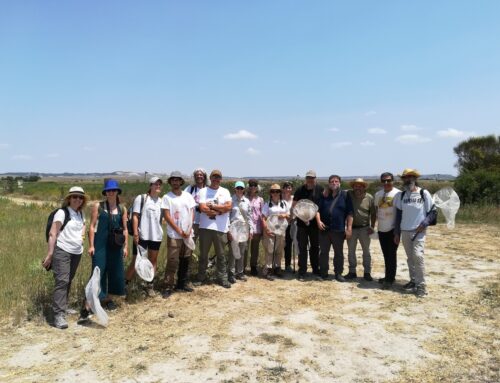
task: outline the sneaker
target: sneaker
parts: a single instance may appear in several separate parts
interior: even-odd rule
[[[279,278],[282,278],[283,276],[283,274],[281,268],[275,268],[274,271],[274,275]]]
[[[76,315],[78,312],[76,310],[69,308],[66,311],[66,315]]]
[[[90,311],[85,308],[82,308],[80,312],[80,315],[77,321],[77,324],[81,324],[85,323],[89,321]]]
[[[412,281],[409,282],[402,287],[406,290],[413,290],[416,286],[414,282]]]
[[[251,270],[250,274],[253,276],[257,276],[258,275],[258,271],[256,266],[251,266]]]
[[[322,275],[321,278],[324,282],[325,281],[329,280],[329,276],[327,275]]]
[[[335,280],[337,280],[339,282],[346,282],[346,279],[340,274],[335,274]]]
[[[193,292],[194,290],[193,288],[188,285],[183,285],[185,286],[180,287],[182,286],[177,286],[175,290],[177,291],[184,292]]]
[[[228,278],[228,282],[232,284],[236,283],[236,278],[235,280],[234,276],[229,276]]]
[[[220,282],[219,285],[223,287],[228,289],[231,288],[231,283],[228,281],[222,281],[224,282]]]
[[[164,299],[168,299],[173,293],[173,290],[171,289],[166,289],[162,294],[162,298]]]
[[[246,282],[247,280],[246,276],[242,274],[240,275],[236,275],[236,279],[242,281],[242,282]]]
[[[303,274],[299,274],[298,277],[298,281],[304,282],[305,280],[305,275]]]
[[[384,278],[380,278],[378,279],[378,283],[383,284],[385,281],[385,276]]]
[[[373,279],[370,273],[364,273],[364,280],[369,281],[373,281]]]
[[[285,267],[285,272],[289,273],[293,273],[293,270],[291,266],[289,265]]]
[[[191,284],[195,287],[199,287],[202,286],[203,282],[201,281],[196,281]]]
[[[151,287],[147,287],[149,288],[146,288],[145,293],[146,291],[146,296],[152,298],[157,296],[157,294],[155,290]]]
[[[109,311],[113,311],[117,310],[118,306],[111,300],[104,305],[104,308]]]
[[[269,273],[267,274],[266,275],[266,279],[270,281],[274,281],[275,279],[273,275]]]
[[[54,327],[58,328],[59,329],[66,329],[68,328],[68,324],[66,320],[65,315],[61,313],[62,314],[56,314],[54,318]]]
[[[347,280],[352,280],[357,278],[357,274],[354,272],[350,272],[343,277]]]
[[[418,298],[423,298],[427,293],[425,285],[420,285],[416,287],[416,291],[415,293]]]
[[[382,289],[384,290],[387,290],[392,288],[393,282],[385,281],[385,279],[382,285]]]

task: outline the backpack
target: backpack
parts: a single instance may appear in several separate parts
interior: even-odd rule
[[[132,221],[133,215],[133,204],[129,207],[128,211],[127,222],[127,228],[129,235],[133,236],[133,219]],[[139,221],[139,225],[140,224],[140,220],[145,201],[145,199],[147,195],[141,193],[141,197],[140,212],[138,217]]]
[[[46,240],[48,243],[50,231],[53,223],[54,217],[58,210],[62,209],[64,211],[65,217],[61,227],[59,233],[63,231],[66,225],[70,220],[70,214],[68,208],[69,207],[64,207],[60,208],[57,208],[50,213],[47,220],[46,229]],[[80,213],[83,219],[83,215],[80,211]]]
[[[435,213],[433,214],[429,223],[429,226],[433,226],[437,224],[437,210],[434,204],[434,202],[429,212],[429,213],[426,214],[429,215],[434,211]],[[424,191],[425,190],[424,188],[420,188],[420,194],[423,201],[425,202]],[[401,194],[401,202],[403,201],[404,195],[406,191],[407,190],[403,190]]]

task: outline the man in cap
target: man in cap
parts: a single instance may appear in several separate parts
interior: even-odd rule
[[[162,207],[167,225],[167,263],[165,271],[165,290],[163,294],[163,298],[168,298],[174,291],[175,274],[177,270],[177,290],[192,292],[192,288],[187,285],[189,262],[192,250],[187,247],[184,240],[193,236],[194,209],[196,204],[191,194],[180,189],[185,182],[181,173],[177,171],[173,171],[168,179],[171,190],[162,199]]]
[[[368,184],[360,177],[349,183],[353,189],[347,192],[352,201],[353,211],[352,236],[347,240],[348,248],[348,252],[349,272],[343,278],[351,280],[357,278],[356,269],[357,265],[356,250],[358,240],[362,248],[362,252],[364,272],[364,279],[372,282],[371,271],[370,236],[374,231],[374,226],[376,218],[376,213],[373,196],[366,192]]]
[[[196,243],[198,239],[198,234],[200,217],[199,202],[199,194],[200,190],[207,186],[207,182],[208,178],[207,172],[202,168],[198,168],[193,171],[194,184],[188,185],[185,189],[186,192],[190,193],[193,197],[196,203],[195,210],[195,215],[193,228],[194,234],[194,242]]]
[[[219,284],[226,288],[232,287],[228,280],[228,276],[226,268],[226,259],[224,247],[227,243],[227,234],[229,226],[229,213],[232,207],[232,200],[229,191],[220,185],[222,178],[222,173],[218,170],[213,170],[210,175],[211,184],[200,191],[200,222],[199,229],[200,251],[198,270],[198,280],[196,285],[199,285],[205,281],[208,262],[208,253],[213,243],[215,249],[216,255],[217,279]]]
[[[385,276],[378,281],[383,284],[382,288],[387,289],[391,287],[395,280],[397,268],[397,250],[398,246],[394,241],[394,228],[396,220],[396,208],[394,203],[396,195],[401,191],[393,186],[393,174],[389,172],[383,172],[380,177],[383,188],[377,192],[374,197],[374,201],[377,213],[377,227],[379,240],[384,258],[385,268]]]
[[[426,190],[419,187],[417,183],[417,179],[421,174],[415,169],[406,168],[400,177],[403,181],[403,191],[395,198],[396,212],[396,219],[394,240],[397,245],[402,240],[407,257],[410,280],[404,287],[408,290],[414,290],[417,297],[423,297],[427,294],[425,280],[424,252],[426,229],[430,224],[434,222],[437,216],[437,212],[430,193]]]
[[[320,279],[319,260],[319,233],[316,218],[309,222],[305,222],[297,218],[297,237],[299,248],[299,261],[298,280],[304,280],[307,271],[308,247],[309,243],[309,257],[311,266],[315,275]],[[316,171],[310,170],[306,173],[305,184],[300,187],[294,195],[292,206],[293,208],[301,199],[308,199],[318,205],[321,196],[323,191],[322,187],[316,183]]]

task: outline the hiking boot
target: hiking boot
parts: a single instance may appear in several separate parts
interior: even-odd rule
[[[250,275],[255,276],[259,275],[258,274],[258,271],[256,266],[251,266],[251,268]]]
[[[327,281],[329,278],[328,274],[324,275],[322,275],[321,278],[323,281]]]
[[[384,290],[387,290],[392,288],[393,282],[385,281],[384,279],[384,281],[381,288]]]
[[[357,274],[354,272],[350,272],[343,277],[347,280],[352,280],[357,278]]]
[[[270,273],[267,273],[265,278],[270,281],[274,281],[275,280],[274,276]]]
[[[420,285],[416,287],[416,293],[415,291],[416,297],[421,298],[426,297],[424,296],[428,294],[427,293],[425,285]]]
[[[191,284],[195,287],[199,287],[203,285],[203,282],[201,281],[196,281]]]
[[[113,311],[117,310],[118,306],[111,300],[107,302],[102,306],[109,311]]]
[[[82,324],[88,322],[90,318],[89,317],[91,312],[85,308],[82,308],[80,312],[80,315],[77,321],[77,324]]]
[[[409,282],[402,287],[406,290],[413,290],[416,286],[414,282],[412,281]]]
[[[69,308],[66,311],[66,315],[76,315],[78,312],[76,310]]]
[[[245,275],[242,274],[236,275],[235,279],[236,278],[238,280],[243,281],[241,282],[245,282],[247,281],[247,277]]]
[[[181,285],[177,285],[175,290],[177,291],[184,292],[192,292],[195,290],[188,284],[185,284]]]
[[[337,280],[339,282],[346,282],[346,279],[339,273],[340,274],[335,274],[335,280]]]
[[[219,285],[227,289],[231,288],[231,283],[228,281],[222,281],[224,282],[220,282]]]
[[[279,278],[282,278],[283,276],[283,274],[281,268],[277,267],[279,268],[275,268],[274,271],[274,275]]]
[[[299,274],[298,277],[298,281],[304,282],[305,280],[305,275],[303,274]]]
[[[68,328],[68,324],[67,322],[64,314],[60,313],[61,314],[56,314],[54,318],[54,327],[55,327],[59,329],[66,329]]]
[[[289,265],[287,266],[285,266],[285,272],[289,273],[293,273],[293,270],[291,266]]]
[[[373,279],[370,273],[364,273],[364,280],[372,282],[370,281],[373,281]]]
[[[168,299],[173,293],[173,290],[171,289],[166,289],[162,294],[162,298],[164,299]]]
[[[384,277],[385,278],[380,278],[378,279],[378,283],[383,284],[384,283],[386,278]]]
[[[235,277],[231,275],[231,276],[228,277],[228,282],[232,284],[235,284],[236,282],[236,281]]]

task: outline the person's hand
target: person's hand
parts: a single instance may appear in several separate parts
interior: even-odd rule
[[[325,198],[328,197],[328,190],[326,189],[323,190],[323,195]]]
[[[133,240],[135,245],[138,245],[139,241],[139,234],[134,234],[133,236]]]
[[[43,261],[42,260],[42,265],[47,271],[49,267],[50,267],[52,259],[52,255],[47,255]]]
[[[374,233],[374,229],[371,227],[369,227],[367,231],[368,231],[368,235],[370,235]]]
[[[275,236],[274,233],[273,233],[268,229],[266,227],[265,232],[268,237],[273,237]]]
[[[233,240],[232,236],[230,232],[228,232],[227,235],[228,241],[232,241]]]
[[[324,231],[326,229],[326,225],[321,221],[319,221],[318,224],[318,228],[322,231]]]
[[[420,233],[420,232],[424,231],[425,227],[423,225],[419,225],[416,229],[416,231],[415,229],[416,233]]]
[[[253,235],[251,232],[249,235],[249,240],[251,241],[253,239]]]
[[[128,246],[125,246],[123,249],[123,258],[127,258],[128,254]]]
[[[95,253],[95,248],[96,247],[92,246],[88,248],[88,254],[90,257],[94,257],[93,256]]]
[[[394,234],[394,243],[397,245],[399,245],[400,241],[400,236],[396,234]]]
[[[345,236],[347,240],[351,238],[352,236],[352,228],[347,228],[345,232]]]

